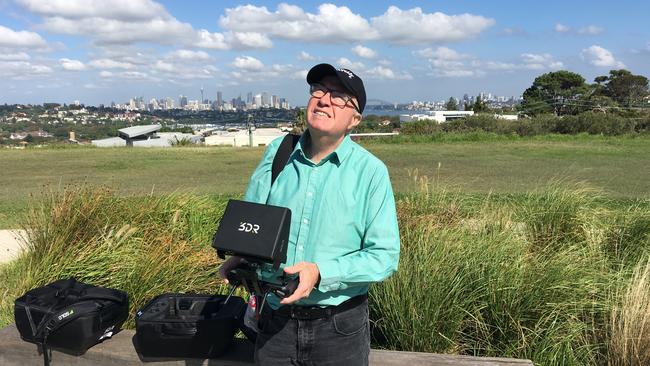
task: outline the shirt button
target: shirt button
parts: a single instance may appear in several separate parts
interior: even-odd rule
[[[299,246],[298,247],[299,250],[303,250],[304,247],[301,245]]]
[[[313,193],[312,192],[308,192],[308,197],[312,197],[313,195]]]
[[[307,224],[309,223],[309,220],[305,218],[303,221],[306,225]]]

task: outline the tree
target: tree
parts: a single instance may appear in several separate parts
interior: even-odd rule
[[[455,98],[451,96],[445,106],[445,109],[450,111],[457,110],[458,110],[458,105]]]
[[[609,76],[597,76],[594,81],[599,84],[604,83],[603,94],[611,98],[623,106],[629,107],[642,103],[645,97],[649,96],[649,83],[647,78],[641,75],[633,75],[630,71],[623,69],[618,70],[610,70]]]
[[[298,134],[302,134],[306,129],[307,128],[306,121],[306,111],[301,108],[296,110],[295,118],[294,122],[294,126],[292,130],[292,133]]]
[[[480,96],[477,96],[474,102],[475,103],[473,103],[469,105],[469,109],[470,109],[476,113],[481,113],[490,111],[489,110],[489,108],[487,104],[484,100],[482,100]]]
[[[534,115],[544,113],[555,113],[556,115],[580,113],[585,108],[581,106],[582,99],[586,96],[588,88],[584,78],[579,74],[563,70],[547,73],[537,77],[531,86],[524,93],[521,108],[524,113]]]

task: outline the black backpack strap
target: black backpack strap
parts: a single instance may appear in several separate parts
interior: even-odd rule
[[[272,186],[280,173],[286,165],[292,152],[301,136],[289,133],[283,139],[275,155],[272,165],[272,171],[271,184]]]
[[[94,287],[92,287],[84,290],[81,295],[77,300],[77,302],[87,300],[106,300],[116,302],[120,304],[124,304],[128,298],[121,293],[114,291],[110,289]]]

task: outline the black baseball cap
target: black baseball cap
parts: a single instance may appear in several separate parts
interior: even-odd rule
[[[323,77],[331,75],[337,77],[343,85],[357,100],[359,108],[359,112],[363,112],[366,102],[366,94],[363,82],[360,77],[353,73],[351,70],[343,68],[337,69],[330,64],[322,63],[311,68],[307,75],[306,79],[308,84],[312,84],[321,81]]]

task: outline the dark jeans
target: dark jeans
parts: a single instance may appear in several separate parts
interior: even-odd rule
[[[311,320],[301,320],[277,315],[270,318],[258,334],[255,349],[255,364],[260,365],[326,365],[347,366],[368,365],[368,359],[370,348],[368,305],[365,300],[363,303],[353,308],[326,318]]]

